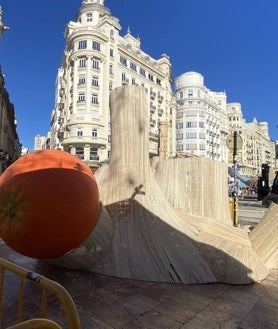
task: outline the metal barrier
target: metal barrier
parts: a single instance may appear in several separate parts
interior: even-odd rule
[[[68,323],[70,329],[81,329],[79,316],[75,305],[71,297],[65,288],[56,282],[45,277],[37,273],[29,271],[13,263],[0,257],[0,328],[2,328],[3,318],[3,310],[4,288],[5,275],[8,270],[19,277],[18,305],[17,308],[17,324],[5,329],[52,329],[61,329],[61,326],[55,322],[47,318],[47,308],[48,294],[50,293],[59,299],[63,307]],[[41,310],[41,314],[36,318],[25,321],[23,319],[24,284],[26,281],[31,282],[35,285],[39,286],[42,290]]]

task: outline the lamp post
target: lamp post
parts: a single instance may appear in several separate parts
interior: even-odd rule
[[[238,205],[237,180],[236,175],[237,171],[238,155],[238,149],[242,149],[243,143],[242,137],[239,135],[238,131],[234,130],[227,138],[227,145],[229,149],[233,154],[233,169],[234,175],[233,190],[232,194],[233,200],[233,224],[234,226],[238,226]]]

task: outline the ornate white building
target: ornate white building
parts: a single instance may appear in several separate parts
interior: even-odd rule
[[[226,92],[214,92],[205,87],[204,82],[204,77],[200,74],[196,72],[186,72],[175,79],[175,93],[177,104],[176,126],[177,132],[177,152],[187,153],[192,154],[197,156],[208,157],[214,160],[226,162],[231,167],[234,163],[234,149],[227,146],[227,139],[236,131],[242,140],[242,148],[237,148],[237,162],[241,173],[247,176],[254,176],[258,174],[263,163],[267,163],[270,167],[275,168],[275,143],[269,138],[268,125],[266,122],[259,122],[255,119],[250,123],[246,123],[242,111],[240,103],[226,103]]]
[[[34,151],[41,150],[43,150],[47,148],[47,138],[46,136],[36,135],[34,141]]]
[[[183,152],[210,158],[214,160],[227,162],[227,148],[225,144],[226,139],[229,132],[226,110],[226,92],[214,92],[208,89],[204,84],[204,77],[200,74],[196,72],[186,72],[175,79],[175,92],[177,104],[176,126],[177,136],[177,152]]]
[[[259,122],[254,118],[251,123],[246,123],[245,119],[244,119],[240,103],[229,103],[227,106],[227,112],[229,123],[229,129],[231,132],[236,130],[240,135],[243,141],[242,148],[238,150],[238,161],[241,173],[248,176],[255,176],[260,172],[261,166],[264,162],[273,168],[276,168],[275,153],[275,142],[271,140],[269,136],[268,123],[266,122]],[[229,151],[228,163],[233,163],[233,156],[232,151]]]
[[[120,36],[121,27],[117,18],[113,17],[108,8],[104,6],[104,0],[83,0],[77,15],[77,22],[68,22],[65,33],[66,45],[62,60],[62,64],[58,71],[56,85],[55,107],[51,117],[51,125],[50,148],[63,148],[63,149],[77,155],[92,167],[98,166],[109,157],[110,147],[110,115],[109,96],[111,90],[123,84],[136,84],[145,88],[149,104],[149,152],[151,157],[159,154],[159,144],[160,122],[167,125],[167,156],[174,156],[176,151],[175,138],[175,99],[171,87],[171,64],[167,55],[163,54],[161,58],[156,60],[141,50],[140,38],[133,37],[129,29],[124,36]]]
[[[213,92],[204,85],[204,77],[196,72],[186,72],[175,79],[175,96],[172,90],[172,67],[168,56],[164,54],[157,60],[142,51],[140,39],[132,35],[129,29],[124,36],[120,35],[121,27],[118,19],[112,16],[109,9],[104,5],[104,0],[83,0],[77,15],[77,22],[69,21],[65,30],[66,43],[61,66],[57,71],[55,105],[51,115],[51,130],[46,142],[46,148],[61,148],[78,156],[92,167],[98,167],[110,157],[110,106],[109,102],[111,90],[124,84],[133,84],[142,86],[146,90],[149,107],[149,150],[150,158],[159,155],[163,158],[174,157],[178,153],[186,153],[232,164],[233,154],[227,146],[227,138],[236,129],[243,137],[243,149],[238,151],[239,163],[242,173],[251,176],[257,173],[262,163],[267,163],[275,167],[275,144],[269,139],[267,123],[259,123],[256,119],[251,123],[246,123],[243,117],[240,104],[236,103],[227,104],[226,92]]]

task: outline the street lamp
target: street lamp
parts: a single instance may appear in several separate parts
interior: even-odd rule
[[[242,149],[243,142],[242,138],[239,134],[239,132],[235,130],[227,137],[227,145],[229,149],[233,152],[233,171],[234,175],[233,190],[232,194],[233,200],[233,225],[237,227],[238,225],[238,190],[236,174],[237,173],[238,155],[238,150]]]

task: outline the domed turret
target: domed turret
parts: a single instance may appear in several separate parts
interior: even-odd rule
[[[104,5],[104,0],[83,0],[82,3],[82,5],[89,4],[97,4]]]
[[[104,5],[104,0],[82,0],[82,5],[80,9],[77,14],[77,21],[83,24],[88,23],[94,25],[96,25],[102,17],[106,15],[110,16],[110,10],[106,7]]]
[[[204,86],[204,78],[201,74],[196,72],[191,71],[183,74],[176,79],[176,88],[180,88],[185,86],[188,85]]]

